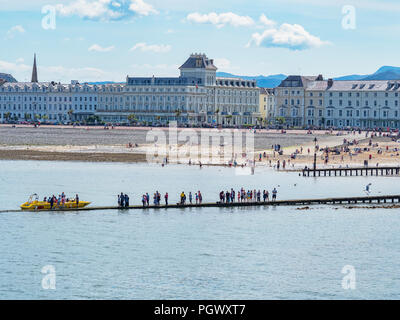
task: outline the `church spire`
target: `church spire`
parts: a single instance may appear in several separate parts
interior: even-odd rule
[[[34,54],[34,61],[33,66],[32,77],[31,82],[38,82],[37,70],[36,61],[36,54]]]

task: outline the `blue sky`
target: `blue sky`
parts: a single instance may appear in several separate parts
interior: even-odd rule
[[[250,1],[228,0],[209,1],[159,0],[0,0],[0,34],[2,46],[0,50],[0,72],[12,73],[19,81],[29,81],[34,51],[38,56],[39,80],[68,82],[73,79],[84,81],[98,81],[103,80],[124,81],[126,76],[178,75],[178,68],[191,53],[202,52],[215,59],[218,70],[242,75],[299,74],[309,75],[322,74],[326,77],[353,74],[370,74],[383,65],[399,66],[400,1],[356,0],[268,0]],[[355,8],[355,29],[342,28],[342,20],[346,15],[341,12],[345,4]],[[43,29],[42,20],[47,14],[42,13],[42,8],[47,5],[55,9],[55,29]]]

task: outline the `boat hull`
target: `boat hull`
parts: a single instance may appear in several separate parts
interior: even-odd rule
[[[90,204],[90,202],[84,201],[79,201],[78,206],[75,201],[70,201],[63,204],[57,205],[59,204],[54,204],[52,208],[50,207],[50,203],[41,201],[34,201],[32,202],[27,202],[21,205],[20,208],[25,211],[39,211],[60,210],[67,210],[78,209],[83,208]]]

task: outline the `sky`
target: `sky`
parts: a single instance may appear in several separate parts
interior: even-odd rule
[[[400,66],[400,19],[400,0],[255,0],[251,1],[235,0],[64,0],[0,0],[0,72],[10,73],[19,81],[30,81],[34,52],[37,56],[39,81],[59,81],[68,84],[71,80],[88,81],[125,81],[127,76],[179,76],[179,68],[191,53],[204,53],[215,61],[219,71],[248,76],[282,74],[322,75],[332,77],[353,74],[371,74],[383,65]]]

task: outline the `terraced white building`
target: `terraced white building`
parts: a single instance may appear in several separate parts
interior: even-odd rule
[[[1,120],[8,119],[47,119],[52,122],[84,120],[91,116],[96,115],[106,122],[117,123],[126,123],[133,119],[143,123],[166,124],[170,121],[178,121],[178,124],[238,126],[255,124],[258,116],[259,100],[259,90],[256,85],[256,81],[216,77],[216,68],[212,59],[208,59],[205,54],[192,54],[180,68],[180,77],[127,77],[125,84],[106,84],[102,85],[80,84],[76,81],[66,84],[41,82],[37,81],[36,57],[32,74],[32,81],[28,83],[7,83],[0,84],[0,112]]]
[[[291,126],[307,127],[312,126],[345,128],[343,127],[364,128],[400,128],[400,80],[368,80],[346,81],[329,79],[325,81],[321,75],[317,77],[290,76],[284,80],[275,90],[277,101],[275,108],[276,119],[283,118],[285,123]]]

